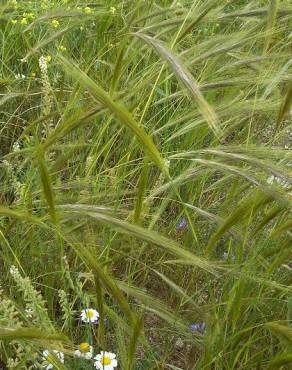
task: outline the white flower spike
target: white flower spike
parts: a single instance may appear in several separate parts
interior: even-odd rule
[[[75,351],[74,354],[77,357],[81,357],[89,360],[90,359],[93,357],[93,347],[91,346],[87,343],[82,343],[78,346],[78,350]]]
[[[88,309],[82,310],[81,313],[81,319],[83,322],[90,323],[97,323],[99,319],[99,314],[95,309],[89,308]]]
[[[101,352],[101,353],[94,357],[96,358],[93,359],[97,360],[94,362],[94,367],[95,365],[96,369],[105,370],[114,370],[114,368],[116,368],[118,364],[116,359],[116,355],[113,353],[102,351]]]
[[[13,265],[10,267],[10,274],[13,276],[18,274],[19,272],[17,268]]]
[[[46,350],[44,351],[43,352],[43,357],[45,361],[43,365],[44,365],[45,370],[49,370],[54,368],[55,358],[56,358],[62,363],[64,363],[64,355],[62,352],[55,350],[52,351]]]

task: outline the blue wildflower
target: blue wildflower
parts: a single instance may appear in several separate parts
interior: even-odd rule
[[[177,226],[176,229],[177,233],[178,232],[187,227],[188,225],[187,220],[184,218],[183,217]]]
[[[199,323],[194,323],[189,326],[189,329],[193,332],[197,332],[201,334],[203,334],[205,330],[206,325],[205,324],[204,322],[197,322]]]

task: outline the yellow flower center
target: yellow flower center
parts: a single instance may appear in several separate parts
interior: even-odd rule
[[[89,319],[94,317],[94,312],[91,310],[87,310],[86,314]]]
[[[90,348],[90,345],[89,344],[85,342],[86,343],[81,343],[79,346],[80,351],[84,353],[88,352]]]
[[[101,364],[104,365],[110,365],[112,361],[111,360],[109,357],[103,357],[101,360]]]

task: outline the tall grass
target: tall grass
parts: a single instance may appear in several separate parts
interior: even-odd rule
[[[160,369],[289,369],[291,365],[292,317],[291,276],[291,174],[292,8],[289,1],[233,0],[92,1],[87,3],[78,0],[30,1],[2,1],[0,8],[1,44],[0,105],[1,109],[0,138],[0,243],[1,249],[0,364],[12,369],[31,369],[45,366],[42,352],[47,349],[52,353],[51,363],[58,369],[94,369],[93,361],[74,357],[74,352],[80,343],[89,342],[95,354],[102,350],[116,352],[119,370]],[[81,310],[92,307],[99,311],[99,324],[85,324],[80,319]],[[66,356],[63,364],[53,351],[62,351]]]

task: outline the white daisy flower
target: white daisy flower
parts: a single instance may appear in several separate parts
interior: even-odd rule
[[[90,359],[93,357],[93,347],[88,344],[88,343],[85,342],[80,344],[79,343],[78,350],[75,351],[74,354],[77,357],[81,357],[89,360]]]
[[[94,362],[94,367],[95,365],[96,369],[107,370],[114,370],[115,367],[116,369],[118,362],[117,364],[116,355],[113,353],[102,351],[101,351],[101,353],[94,357],[96,358],[93,359],[97,360]]]
[[[82,310],[80,316],[82,321],[88,323],[97,323],[99,319],[99,314],[95,309],[89,308],[88,309]]]
[[[62,363],[64,363],[64,355],[62,352],[55,350],[54,350],[50,352],[49,350],[45,350],[44,352],[43,350],[43,357],[45,361],[43,365],[46,370],[48,370],[53,369],[54,365],[56,362],[56,358]]]
[[[30,308],[26,308],[25,310],[25,314],[26,318],[32,318],[33,316],[33,310]]]

